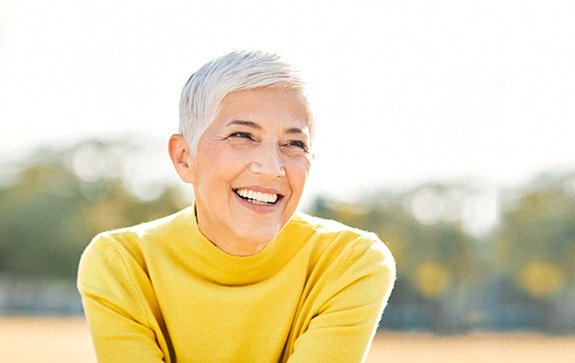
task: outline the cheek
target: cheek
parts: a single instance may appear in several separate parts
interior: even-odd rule
[[[305,160],[297,160],[290,163],[286,164],[286,168],[290,171],[288,173],[291,186],[294,191],[301,191],[305,184],[310,169],[310,165],[309,161]]]
[[[240,174],[245,167],[247,159],[244,154],[240,152],[227,150],[225,151],[211,154],[209,158],[205,159],[203,164],[203,169],[205,176],[204,182],[214,184],[212,186],[232,183],[235,178]]]

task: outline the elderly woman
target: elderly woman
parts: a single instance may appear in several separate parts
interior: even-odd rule
[[[311,146],[313,123],[301,80],[296,72],[276,55],[257,52],[234,52],[208,63],[191,76],[182,91],[180,106],[180,132],[169,139],[169,153],[178,174],[184,182],[193,185],[194,206],[153,222],[100,234],[88,246],[80,263],[78,283],[99,362],[359,362],[364,359],[395,279],[394,261],[387,248],[375,235],[334,222],[313,217],[296,211],[312,161]]]

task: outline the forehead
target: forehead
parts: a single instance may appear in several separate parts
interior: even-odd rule
[[[225,96],[220,105],[218,116],[214,122],[223,125],[235,119],[239,119],[254,122],[264,127],[268,125],[281,124],[285,124],[294,127],[294,126],[311,128],[311,119],[307,100],[300,90],[290,88],[268,87],[257,88],[232,92]]]

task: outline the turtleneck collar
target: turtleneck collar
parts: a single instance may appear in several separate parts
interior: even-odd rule
[[[237,256],[231,255],[218,248],[203,235],[198,227],[194,207],[189,207],[180,212],[176,218],[175,228],[179,231],[170,231],[175,238],[187,265],[208,280],[224,285],[244,285],[256,283],[266,279],[278,272],[291,258],[301,246],[308,236],[297,236],[291,232],[294,216],[280,232],[266,247],[256,254],[248,256]]]

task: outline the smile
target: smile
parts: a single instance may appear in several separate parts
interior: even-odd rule
[[[283,198],[283,196],[279,194],[274,194],[259,192],[248,189],[233,189],[234,193],[243,199],[257,205],[273,205]]]

